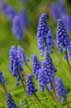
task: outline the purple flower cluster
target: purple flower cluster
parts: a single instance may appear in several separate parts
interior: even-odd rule
[[[30,61],[29,60],[24,52],[23,48],[20,46],[18,46],[17,51],[17,56],[21,62],[22,63],[25,65],[28,65],[26,64]]]
[[[63,22],[60,18],[57,23],[57,38],[56,36],[57,41],[57,45],[60,53],[62,53],[62,49],[64,51],[66,51],[68,46],[70,42],[70,40],[65,27]]]
[[[57,71],[55,67],[51,58],[48,52],[46,52],[46,60],[48,64],[48,66],[52,69],[53,73],[56,73]]]
[[[47,43],[46,49],[49,53],[53,53],[54,41],[52,37],[52,34],[50,30],[49,30],[47,35],[46,36],[46,45]]]
[[[64,26],[65,25],[67,30],[70,31],[71,31],[71,17],[66,11],[66,9],[64,5],[63,0],[58,0],[58,2],[56,3],[51,3],[50,9],[51,11],[51,15],[57,22],[58,19],[62,19],[62,21],[64,22]]]
[[[51,3],[51,4],[50,8],[52,17],[56,20],[61,18],[61,17],[66,11],[65,7],[62,1],[58,1],[57,3]]]
[[[26,87],[28,95],[30,96],[36,93],[37,91],[37,90],[34,85],[32,78],[33,77],[29,74],[30,75],[27,75]]]
[[[8,5],[6,2],[2,2],[1,7],[2,12],[8,17],[10,21],[13,21],[14,17],[15,17],[16,13],[13,7]]]
[[[15,12],[14,8],[6,3],[7,2],[3,1],[0,6],[1,7],[1,11],[5,14],[12,23],[12,31],[14,35],[17,39],[18,40],[22,40],[24,37],[25,36],[24,29],[29,27],[29,21],[27,13],[24,9],[21,9],[20,12],[16,13],[18,12]]]
[[[49,56],[48,54],[48,58],[42,62],[41,67],[40,71],[39,69],[39,74],[38,78],[39,82],[39,85],[41,89],[41,91],[45,91],[43,90],[47,87],[45,86],[48,86],[49,83],[51,87],[51,83],[53,83],[55,79],[55,76],[56,70],[54,66],[50,57]]]
[[[68,46],[68,55],[70,62],[71,60],[71,41],[70,44]]]
[[[22,40],[24,37],[24,32],[23,27],[21,21],[21,19],[19,15],[16,15],[13,20],[12,31],[14,35],[17,39],[18,40]]]
[[[28,28],[29,26],[29,21],[28,16],[26,10],[23,9],[22,8],[18,14],[20,17],[20,18],[23,28]]]
[[[9,93],[6,94],[7,102],[7,107],[10,108],[18,108],[18,107],[14,101],[12,97]]]
[[[57,97],[60,102],[63,103],[67,100],[67,94],[68,96],[67,91],[61,79],[59,78],[57,78],[55,82],[55,86],[56,92]]]
[[[21,80],[20,79],[19,72],[21,75],[23,79],[24,74],[23,76],[23,70],[22,63],[17,55],[17,51],[15,47],[16,46],[12,46],[10,50],[10,71],[11,71],[13,76],[17,78],[17,81]]]
[[[0,83],[3,83],[4,84],[6,80],[5,81],[5,77],[4,77],[2,72],[0,72]]]
[[[71,15],[65,13],[65,14],[62,15],[61,18],[63,22],[66,27],[67,31],[71,31]]]
[[[57,5],[53,3],[52,3],[50,7],[51,11],[51,13],[52,17],[56,20],[60,18],[62,10],[61,12],[60,12]]]
[[[47,23],[47,17],[46,13],[42,13],[39,19],[39,22],[37,32],[37,36],[38,46],[40,51],[40,55],[43,56],[46,49],[47,48],[49,52],[50,50],[53,46],[54,44],[53,45],[53,40],[51,32]],[[49,47],[50,46],[52,47]]]
[[[41,67],[41,65],[36,55],[32,55],[32,71],[35,76],[35,79],[38,79],[39,70]]]
[[[17,40],[22,40],[24,37],[25,36],[24,29],[29,27],[29,21],[28,16],[25,10],[23,9],[21,9],[19,13],[16,14],[13,20],[12,29],[13,34],[16,36]]]

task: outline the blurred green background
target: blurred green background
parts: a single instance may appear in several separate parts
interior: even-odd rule
[[[3,71],[4,75],[5,76],[7,80],[6,84],[8,89],[11,93],[19,106],[21,105],[24,98],[22,86],[18,87],[16,87],[16,79],[12,77],[9,71],[9,52],[11,45],[22,45],[22,48],[23,46],[25,52],[30,59],[30,62],[31,60],[31,54],[35,53],[38,57],[40,61],[41,60],[45,59],[40,57],[37,43],[36,36],[38,20],[39,17],[42,12],[46,12],[47,13],[49,17],[48,16],[48,21],[51,28],[51,30],[53,33],[54,38],[55,38],[56,30],[56,21],[55,23],[50,15],[50,9],[49,9],[51,1],[52,2],[57,2],[54,0],[28,0],[28,3],[25,4],[25,3],[20,2],[20,0],[7,0],[8,4],[12,5],[17,12],[22,8],[24,8],[27,12],[30,22],[30,27],[29,29],[25,31],[25,38],[21,41],[17,41],[17,40],[14,35],[13,35],[11,30],[12,24],[5,15],[1,12],[0,13],[0,70]],[[68,73],[68,67],[66,61],[64,61],[62,57],[58,52],[57,48],[55,46],[54,53],[53,55],[52,53],[52,58],[55,65],[58,71],[57,74],[57,76],[61,77],[63,79],[65,86],[66,84],[67,89],[71,89],[70,77]],[[0,108],[6,108],[6,98],[3,90],[0,84]],[[65,0],[64,2],[67,8],[67,10],[70,14],[71,13],[70,4],[69,2],[68,4],[68,0],[67,1]],[[42,94],[39,89],[38,93],[37,93],[40,97],[40,99],[42,95],[44,99],[45,94]],[[69,92],[69,96],[68,100],[71,101],[71,92]],[[25,66],[24,68],[27,73],[29,73],[29,71]],[[46,106],[48,100],[44,101]],[[32,108],[34,108],[34,104],[33,102]],[[29,64],[30,68],[31,66],[31,62]],[[48,104],[49,108],[50,108],[49,103]],[[23,106],[20,108],[24,108]],[[36,85],[37,87],[37,84]]]

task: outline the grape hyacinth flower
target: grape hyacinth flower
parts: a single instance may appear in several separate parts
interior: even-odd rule
[[[13,21],[14,17],[15,17],[16,13],[13,7],[8,5],[7,3],[3,2],[2,1],[1,8],[2,12],[7,16],[10,21]]]
[[[51,60],[45,60],[42,62],[42,64],[41,64],[41,69],[39,70],[38,81],[39,81],[39,86],[40,86],[41,90],[43,92],[45,89],[48,86],[49,89],[49,86],[51,86],[53,82],[54,83],[54,80],[55,80],[55,73],[56,73],[56,70],[53,65],[52,62],[50,62]],[[49,58],[50,59],[50,58]],[[48,86],[49,85],[49,86]]]
[[[68,46],[68,57],[71,62],[71,41],[70,44]]]
[[[6,80],[5,81],[5,77],[4,77],[2,72],[0,72],[0,83],[1,83],[5,84]]]
[[[51,3],[50,7],[51,15],[55,20],[56,20],[60,19],[63,14],[66,13],[66,9],[62,0],[60,0],[56,3]]]
[[[66,51],[68,46],[70,42],[69,36],[68,35],[64,24],[62,20],[60,18],[57,23],[57,38],[56,36],[57,41],[57,45],[60,53],[62,53],[62,49],[64,51]]]
[[[55,67],[51,58],[47,50],[46,55],[46,60],[48,64],[48,66],[52,69],[53,73],[56,73],[57,71]]]
[[[27,92],[29,96],[31,96],[37,92],[37,90],[34,85],[33,81],[32,76],[30,73],[28,76],[27,74],[26,86]]]
[[[20,17],[20,18],[23,28],[28,28],[29,26],[29,20],[26,10],[23,9],[22,8],[18,14]]]
[[[5,77],[4,77],[2,72],[0,70],[0,83],[3,88],[5,92],[6,93],[7,93],[7,89],[5,85],[6,80]]]
[[[61,103],[65,103],[67,99],[68,94],[66,89],[61,79],[62,78],[57,78],[55,81],[55,86],[56,94],[58,99]]]
[[[41,67],[41,65],[36,55],[34,55],[36,54],[32,55],[32,71],[35,76],[35,79],[38,79],[39,70]]]
[[[49,30],[47,35],[46,36],[46,45],[47,43],[46,49],[49,53],[53,53],[54,42],[51,31]]]
[[[22,63],[18,57],[17,56],[17,51],[15,47],[16,46],[12,46],[10,50],[10,70],[13,76],[17,78],[17,80],[18,84],[20,79],[21,80],[23,81],[24,80],[23,75],[24,77],[23,72],[23,70]]]
[[[65,25],[68,32],[71,31],[71,16],[70,15],[65,13],[65,15],[64,13],[61,17],[64,24]]]
[[[60,18],[61,14],[61,12],[59,12],[57,4],[53,3],[52,3],[50,7],[51,15],[53,18],[54,19],[56,20]]]
[[[19,15],[16,15],[13,20],[12,31],[14,35],[17,39],[18,40],[22,40],[24,37],[24,33],[23,28],[20,17]]]
[[[43,56],[47,47],[49,50],[51,47],[49,47],[50,41],[52,41],[52,36],[48,24],[47,24],[47,16],[46,13],[42,13],[39,19],[38,29],[37,29],[37,41],[38,41],[38,47],[39,47],[40,53],[41,56]],[[51,46],[53,45],[53,41]],[[47,38],[49,38],[47,39]],[[49,47],[49,48],[48,47]]]
[[[9,93],[6,94],[7,102],[7,107],[10,108],[18,108],[18,107],[12,97]]]
[[[29,61],[29,60],[24,52],[23,48],[20,46],[18,46],[17,51],[17,57],[18,57],[22,64],[27,65],[27,64]]]
[[[49,84],[50,83],[49,78],[47,75],[46,71],[44,69],[40,69],[39,72],[38,80],[39,82],[39,86],[42,92],[44,92],[45,89],[48,83]]]
[[[65,54],[64,57],[64,59],[68,60],[67,61],[68,66],[70,75],[71,75],[71,70],[69,61],[67,51],[67,49],[70,43],[70,39],[68,34],[67,33],[65,26],[62,20],[60,19],[59,18],[57,25],[57,45],[60,53],[62,53],[63,50]]]

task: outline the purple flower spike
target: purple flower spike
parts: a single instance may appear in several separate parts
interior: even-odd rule
[[[71,31],[71,16],[65,13],[65,15],[64,13],[61,17],[63,22],[66,27],[67,30],[70,31]]]
[[[38,80],[39,82],[39,86],[42,92],[44,92],[45,89],[48,83],[49,84],[50,83],[49,76],[48,77],[47,73],[45,69],[40,69],[39,72]]]
[[[56,94],[58,99],[61,103],[65,103],[66,99],[67,101],[67,96],[68,94],[66,89],[61,79],[62,78],[57,78],[55,82],[55,84]]]
[[[24,28],[28,28],[29,26],[29,20],[26,10],[22,9],[23,10],[20,10],[19,14],[21,21],[22,25]]]
[[[1,5],[1,9],[3,13],[7,16],[10,21],[13,21],[14,17],[15,17],[16,13],[12,6],[8,6],[8,3],[7,5],[4,1]]]
[[[47,22],[47,17],[46,13],[42,13],[39,19],[39,22],[37,31],[37,35],[38,47],[40,51],[40,55],[43,56],[45,53],[46,49],[47,49],[51,50],[50,49],[54,46],[53,43],[52,35]],[[49,46],[50,46],[50,47],[49,48]],[[51,51],[49,51],[49,52],[50,52]]]
[[[61,18],[62,14],[64,14],[66,11],[66,9],[62,0],[60,0],[56,3],[52,3],[50,7],[51,14],[54,19],[57,20]]]
[[[18,46],[17,51],[17,56],[23,65],[24,62],[24,65],[28,65],[26,64],[30,61],[29,60],[24,52],[23,48],[20,46]]]
[[[71,41],[68,47],[68,57],[71,62]]]
[[[52,72],[55,73],[58,71],[56,69],[51,58],[48,52],[46,52],[46,60],[49,67],[50,69],[51,67]]]
[[[12,31],[14,35],[17,39],[18,40],[22,40],[24,38],[24,34],[23,27],[21,21],[20,16],[16,15],[14,18],[12,27]]]
[[[46,48],[49,53],[52,53],[53,52],[54,42],[51,31],[49,30],[46,36],[46,44],[47,44]]]
[[[58,9],[58,8],[57,4],[52,3],[50,7],[52,17],[56,20],[60,18],[61,14]]]
[[[39,71],[38,79],[39,81],[39,85],[41,89],[42,93],[45,89],[47,85],[48,86],[49,83],[51,87],[51,83],[54,83],[55,76],[56,70],[54,67],[54,64],[53,66],[52,61],[48,55],[48,58],[44,61],[42,62],[41,66],[42,66],[40,70]]]
[[[40,63],[36,55],[32,55],[32,69],[34,76],[35,74],[35,79],[38,79],[39,70],[41,67]]]
[[[33,77],[29,74],[27,77],[26,86],[28,95],[31,96],[37,92],[37,90],[34,85],[32,78]]]
[[[25,80],[23,78],[24,74],[23,76],[23,70],[22,63],[18,57],[17,56],[17,51],[15,47],[16,46],[12,46],[10,50],[10,70],[13,76],[17,78],[17,80],[18,82],[21,78],[20,79],[19,72],[21,74],[22,78],[22,80]]]
[[[4,83],[3,84],[6,82],[5,77],[4,77],[2,72],[0,72],[0,83]]]
[[[42,13],[39,19],[38,29],[37,30],[37,34],[38,46],[40,51],[40,55],[43,56],[44,55],[45,47],[45,40],[44,39],[49,30],[47,23],[47,15],[44,13]]]
[[[61,51],[63,48],[63,51],[66,51],[68,46],[70,42],[70,40],[65,27],[63,22],[60,18],[57,23],[57,38],[56,36],[57,40],[57,45],[59,50]]]
[[[18,108],[18,107],[12,97],[9,93],[6,94],[7,102],[7,107],[10,108]]]

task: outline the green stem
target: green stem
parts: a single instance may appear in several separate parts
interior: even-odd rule
[[[34,95],[37,100],[41,106],[42,108],[43,106],[40,100],[36,94],[34,92]]]
[[[21,82],[25,92],[26,94],[26,90],[25,85],[23,81],[22,77],[18,69],[18,74],[21,80]]]
[[[53,96],[49,90],[47,86],[46,89],[48,93],[51,97],[53,101],[55,100]]]
[[[1,85],[3,88],[5,92],[6,93],[7,93],[7,89],[5,85],[3,84],[1,80],[0,81]]]

